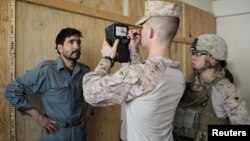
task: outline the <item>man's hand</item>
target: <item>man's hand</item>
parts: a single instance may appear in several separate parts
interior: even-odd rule
[[[58,128],[56,124],[56,121],[53,120],[48,118],[49,117],[43,116],[45,115],[40,115],[38,119],[36,120],[38,123],[48,134],[57,132],[58,130]]]
[[[86,115],[82,117],[81,120],[81,128],[86,128],[88,120],[89,120],[90,116],[91,115]]]
[[[117,53],[117,49],[119,41],[119,39],[116,39],[112,48],[105,39],[103,42],[103,46],[101,52],[103,57],[107,56],[113,59],[114,59]]]
[[[134,29],[128,31],[128,35],[127,35],[129,39],[130,37],[129,50],[134,50],[138,49],[139,44],[141,40],[141,34],[140,30]]]
[[[86,128],[87,124],[88,121],[93,114],[94,110],[94,107],[93,107],[88,104],[87,103],[87,108],[86,112],[85,112],[83,117],[81,119],[81,128]]]
[[[42,128],[43,129],[49,134],[51,133],[55,133],[58,129],[56,123],[56,121],[55,121],[51,119],[50,119],[36,110],[37,109],[32,109],[25,111],[29,116],[33,117],[36,121]]]

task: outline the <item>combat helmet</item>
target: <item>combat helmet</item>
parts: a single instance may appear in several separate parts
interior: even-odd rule
[[[214,58],[218,60],[227,60],[228,53],[227,46],[225,40],[221,37],[217,35],[213,34],[204,34],[197,37],[192,44],[191,51],[204,51],[208,53]]]

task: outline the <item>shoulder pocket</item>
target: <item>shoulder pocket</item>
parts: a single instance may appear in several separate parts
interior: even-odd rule
[[[133,67],[128,67],[130,68],[124,78],[123,82],[131,84],[135,84],[138,80],[140,77],[141,76],[140,73],[142,73],[141,68],[139,67],[135,67],[131,66]]]

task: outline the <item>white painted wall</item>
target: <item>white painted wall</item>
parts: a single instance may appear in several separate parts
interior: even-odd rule
[[[247,61],[250,61],[250,23],[250,0],[218,0],[213,2],[213,7],[216,18],[217,34],[223,37],[226,41],[228,46],[229,54],[228,59],[229,67],[232,71],[235,78],[235,84],[239,89],[241,93],[243,98],[246,102],[249,108],[250,106],[250,63]]]
[[[179,0],[184,2],[204,10],[215,14],[216,18],[216,22],[217,34],[221,36],[226,40],[228,47],[229,54],[228,58],[229,68],[232,72],[234,76],[236,86],[240,91],[243,98],[246,102],[249,108],[250,106],[250,49],[250,0]]]

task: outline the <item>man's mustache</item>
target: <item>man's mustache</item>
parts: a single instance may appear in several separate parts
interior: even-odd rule
[[[74,52],[73,50],[71,54],[76,53],[80,54],[81,53],[80,50],[75,50]]]

